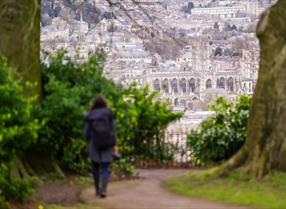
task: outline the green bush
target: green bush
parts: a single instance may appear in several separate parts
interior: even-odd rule
[[[68,146],[64,147],[63,162],[66,166],[67,164],[71,170],[76,171],[80,173],[85,171],[87,167],[87,163],[86,146],[86,141],[77,139],[71,139],[71,143]]]
[[[32,100],[24,97],[23,92],[23,88],[13,79],[11,74],[12,70],[8,67],[6,59],[0,58],[0,162],[8,162],[18,156],[21,156],[26,148],[27,148],[32,144],[36,142],[37,136],[37,132],[40,126],[37,120],[32,118]]]
[[[25,150],[35,143],[37,138],[37,132],[40,127],[38,120],[32,118],[32,103],[33,99],[29,99],[24,96],[22,87],[12,76],[12,70],[8,67],[6,59],[0,57],[0,196],[1,208],[5,205],[4,201],[12,198],[16,200],[23,201],[27,199],[32,194],[32,186],[29,179],[21,180],[17,179],[12,175],[10,173],[17,165],[16,161],[21,158]]]
[[[0,192],[0,209],[10,209],[10,206],[5,199],[4,199],[2,194]]]
[[[89,167],[87,159],[86,145],[87,143],[82,133],[84,112],[87,112],[95,95],[99,94],[105,97],[116,118],[116,124],[118,132],[118,145],[123,156],[130,155],[139,155],[143,153],[148,153],[149,149],[145,145],[147,140],[156,140],[157,136],[161,134],[168,123],[180,117],[181,114],[171,112],[167,103],[158,101],[155,101],[156,93],[150,93],[147,87],[143,89],[139,89],[133,85],[129,88],[125,88],[110,81],[104,78],[102,71],[105,56],[101,54],[94,54],[86,63],[76,63],[65,58],[63,54],[59,53],[50,57],[49,65],[42,65],[44,88],[44,95],[43,100],[40,105],[36,108],[36,116],[44,120],[46,125],[40,131],[40,139],[36,148],[44,152],[51,153],[52,157],[60,162],[67,168],[72,171],[81,173],[87,171]]]
[[[77,63],[66,59],[62,53],[50,57],[49,65],[42,65],[43,84],[44,86],[43,99],[39,104],[33,103],[33,99],[24,97],[22,86],[11,75],[12,70],[8,68],[6,59],[0,58],[0,206],[4,208],[6,200],[14,199],[19,201],[23,201],[30,197],[33,191],[32,186],[33,181],[30,179],[18,180],[11,175],[17,166],[25,167],[21,160],[28,148],[30,155],[25,155],[30,163],[29,157],[35,157],[37,153],[43,154],[46,160],[40,167],[50,163],[54,166],[54,160],[59,161],[64,169],[80,173],[88,171],[89,166],[86,148],[87,143],[82,133],[84,113],[88,110],[95,95],[100,94],[106,97],[109,105],[115,114],[118,133],[118,144],[123,157],[140,155],[146,153],[151,156],[149,149],[146,145],[148,141],[160,144],[159,138],[162,134],[168,123],[181,117],[182,113],[172,113],[167,102],[155,101],[156,94],[149,92],[148,88],[138,89],[134,85],[129,88],[124,88],[104,78],[102,71],[105,56],[97,53],[84,63]],[[113,169],[121,170],[126,176],[133,172],[133,166],[123,158]],[[16,172],[20,178],[26,176],[26,171],[20,172]]]
[[[103,77],[101,67],[105,57],[99,54],[92,57],[86,62],[81,64],[65,60],[64,54],[60,53],[50,57],[50,61],[48,65],[42,65],[44,92],[43,99],[36,109],[35,114],[44,121],[46,125],[40,130],[40,139],[35,149],[39,150],[45,153],[61,163],[63,167],[69,170],[81,173],[86,172],[88,168],[86,146],[86,140],[83,136],[83,121],[84,113],[89,105],[94,95],[100,92],[103,85],[107,82]]]
[[[163,147],[162,136],[165,129],[170,122],[180,118],[183,113],[175,113],[170,110],[167,102],[156,100],[157,93],[150,93],[148,87],[141,89],[136,88],[135,86],[132,86],[124,90],[122,97],[118,100],[113,102],[113,109],[116,114],[117,122],[118,134],[120,149],[123,154],[135,157],[144,155],[145,159],[154,159],[159,155],[163,156],[164,149],[158,149]],[[158,152],[162,150],[162,154]]]
[[[193,162],[197,164],[204,164],[212,162],[221,162],[231,157],[243,144],[245,140],[246,136],[247,120],[248,120],[251,98],[246,95],[240,95],[235,102],[230,102],[222,97],[217,99],[210,107],[215,113],[202,122],[197,130],[193,130],[188,136],[188,147],[192,150]]]
[[[120,159],[112,163],[112,165],[111,169],[113,173],[114,174],[119,177],[129,177],[133,175],[134,175],[135,169],[135,168],[130,162],[125,159]]]
[[[34,184],[35,180],[31,177],[28,177],[24,179],[20,179],[12,177],[9,174],[8,169],[3,169],[3,165],[2,164],[0,183],[0,190],[3,196],[6,200],[14,200],[22,202],[29,200],[34,192]]]

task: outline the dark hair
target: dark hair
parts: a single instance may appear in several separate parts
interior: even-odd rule
[[[95,97],[93,103],[91,110],[93,110],[99,108],[103,108],[107,107],[107,104],[104,97],[99,95]]]

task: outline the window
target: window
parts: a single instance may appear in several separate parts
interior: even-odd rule
[[[187,89],[187,86],[186,79],[183,78],[180,83],[180,87],[182,92],[185,93],[186,93]]]
[[[232,77],[230,77],[227,82],[228,90],[231,92],[235,91],[234,90],[234,81]]]
[[[177,79],[173,79],[171,82],[171,86],[172,90],[174,93],[178,93],[178,86]]]
[[[159,79],[157,79],[153,82],[153,86],[154,90],[160,90],[160,83]]]
[[[191,92],[194,92],[196,87],[196,83],[194,78],[192,78],[191,80],[190,78],[189,84],[189,88]]]
[[[179,105],[179,101],[177,97],[174,101],[174,105],[177,106]]]
[[[168,79],[165,79],[163,82],[163,83],[162,87],[165,93],[169,93],[169,83]]]
[[[225,78],[221,77],[218,81],[218,88],[220,88],[225,89]]]
[[[211,88],[212,88],[212,83],[211,79],[208,79],[206,82],[206,89]]]

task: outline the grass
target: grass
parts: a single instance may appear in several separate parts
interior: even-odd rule
[[[93,206],[86,205],[80,204],[75,206],[70,207],[66,207],[55,205],[50,205],[42,206],[42,208],[41,207],[41,206],[36,209],[103,209],[101,207]]]
[[[262,180],[252,180],[247,177],[243,176],[236,172],[231,174],[229,177],[222,179],[216,179],[210,178],[210,174],[214,171],[212,169],[207,171],[199,171],[181,176],[173,177],[164,182],[164,186],[170,190],[177,193],[191,197],[204,198],[219,202],[241,205],[251,206],[256,208],[271,209],[286,209],[286,174],[284,173],[275,172],[270,174]]]

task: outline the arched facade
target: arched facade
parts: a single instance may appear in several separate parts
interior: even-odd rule
[[[202,99],[206,90],[215,88],[219,89],[223,89],[230,93],[231,95],[239,92],[241,88],[247,89],[249,88],[248,83],[245,85],[237,83],[240,79],[238,75],[232,74],[222,73],[218,75],[207,75],[204,78],[198,73],[190,71],[183,71],[179,73],[175,71],[165,72],[158,72],[154,71],[149,74],[147,81],[152,82],[148,84],[153,87],[153,90],[159,90],[161,93],[160,98],[166,100],[172,101],[173,106],[179,109],[182,108],[186,108],[190,110],[197,109],[195,108],[199,105],[191,100],[194,96],[199,99]]]
[[[223,76],[217,77],[208,77],[204,84],[200,88],[200,78],[193,77],[188,77],[184,78],[180,77],[162,76],[163,77],[156,78],[156,77],[152,79],[152,82],[153,90],[162,91],[162,93],[166,94],[175,95],[195,95],[207,89],[214,88],[224,89],[231,93],[235,93],[238,89],[235,83],[235,77],[232,76],[228,77]],[[245,87],[242,85],[241,89],[248,88],[248,85]],[[216,83],[214,82],[216,79]]]

